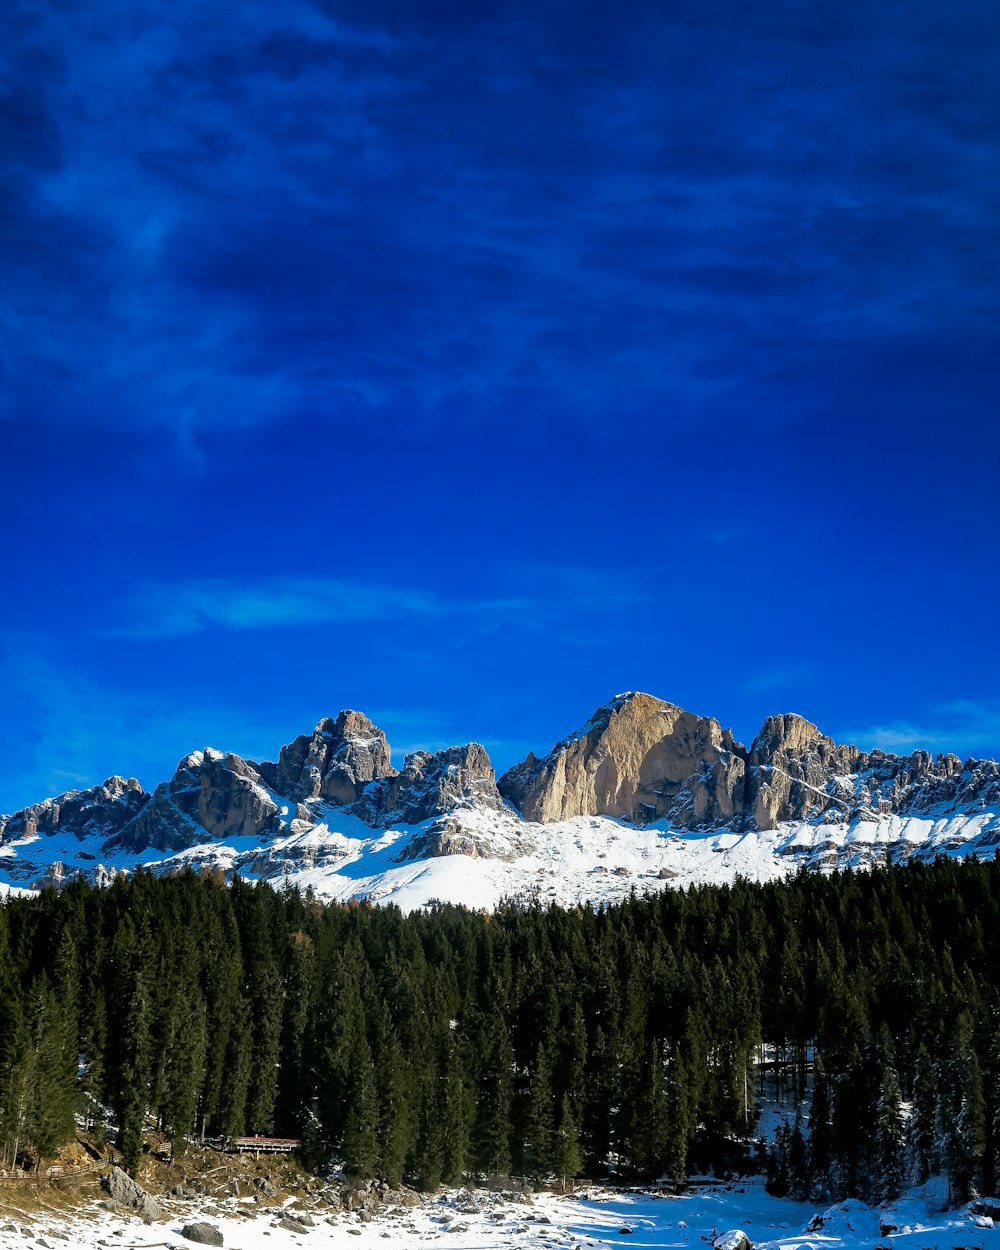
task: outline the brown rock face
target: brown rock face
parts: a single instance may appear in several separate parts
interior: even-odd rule
[[[743,815],[745,749],[714,719],[700,717],[645,694],[625,694],[598,709],[591,721],[540,761],[532,755],[502,776],[498,790],[518,808],[526,819],[546,822],[581,815],[607,815],[646,823],[665,816],[683,828],[738,826]]]
[[[360,712],[345,710],[336,719],[326,718],[319,722],[311,735],[302,735],[281,750],[277,764],[263,764],[256,766],[270,786],[280,794],[301,802],[322,797],[343,804],[353,803],[359,798],[366,785],[374,780],[395,776],[390,760],[390,750],[384,733]]]

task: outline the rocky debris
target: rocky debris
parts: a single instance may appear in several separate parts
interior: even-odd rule
[[[302,735],[281,750],[277,764],[263,763],[256,766],[272,789],[300,803],[322,798],[347,806],[359,799],[366,786],[373,781],[394,776],[396,771],[391,765],[390,750],[384,733],[359,711],[343,710],[336,719],[326,718],[318,723],[311,735]]]
[[[191,753],[182,761],[170,782],[158,785],[148,805],[130,825],[123,829],[118,839],[122,846],[139,851],[151,846],[162,850],[182,850],[211,838],[256,837],[276,832],[279,827],[279,808],[254,766],[238,756],[208,749]]]
[[[286,1214],[274,1222],[274,1227],[297,1233],[303,1233],[309,1230],[313,1225],[313,1221],[293,1214]]]
[[[560,743],[541,761],[532,755],[500,778],[499,791],[529,820],[544,822],[585,815],[608,815],[645,824],[665,816],[681,828],[737,827],[742,819],[746,751],[714,719],[700,717],[645,694],[629,692],[600,707],[585,727]]]
[[[193,1242],[213,1246],[223,1246],[224,1240],[222,1232],[215,1226],[206,1222],[196,1222],[182,1226],[180,1231],[182,1237]]]
[[[462,746],[454,746],[433,754],[423,750],[406,755],[402,772],[369,785],[353,810],[370,824],[415,823],[464,807],[475,805],[502,811],[504,804],[495,782],[495,776],[487,752],[480,744],[472,743]]]
[[[255,1178],[254,1183],[264,1196],[272,1198],[276,1197],[278,1192],[276,1188],[270,1180],[265,1176],[259,1176]]]
[[[164,1219],[164,1213],[157,1200],[121,1169],[115,1166],[110,1173],[101,1177],[101,1185],[109,1195],[115,1208],[133,1210],[150,1222]]]
[[[0,844],[35,835],[50,835],[62,830],[68,830],[80,840],[94,835],[105,838],[114,836],[144,808],[150,797],[137,780],[113,776],[100,785],[83,791],[74,790],[23,809],[9,816],[0,816]]]

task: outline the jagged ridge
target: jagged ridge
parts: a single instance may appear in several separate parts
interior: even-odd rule
[[[677,879],[707,862],[692,841],[666,852],[657,839],[676,831],[705,835],[700,847],[722,852],[735,871],[754,871],[754,854],[818,868],[869,863],[960,846],[991,854],[1000,837],[1000,764],[917,751],[905,758],[837,744],[799,715],[770,716],[748,750],[714,719],[699,716],[651,696],[632,692],[603,704],[586,724],[540,759],[531,754],[496,782],[487,752],[476,744],[408,755],[400,772],[393,768],[385,733],[359,712],[344,711],[283,747],[276,762],[254,762],[207,748],[184,757],[173,777],[148,794],[133,780],[112,777],[101,786],[43,801],[0,821],[0,846],[13,880],[59,885],[81,870],[100,883],[109,878],[98,857],[120,864],[157,862],[163,871],[180,863],[267,876],[323,872],[347,888],[346,866],[374,856],[384,879],[390,866],[456,855],[517,865],[554,863],[569,854],[575,881],[587,856],[601,858],[602,829],[587,831],[594,818],[607,820],[607,847],[613,849],[619,826],[659,880]],[[742,834],[762,838],[780,826],[786,832],[760,844],[764,851],[734,853]],[[44,855],[43,843],[58,846],[58,834],[71,836],[59,854]],[[32,855],[5,846],[23,846],[37,838]],[[593,861],[583,872],[611,871]],[[653,840],[638,836],[649,825]],[[573,838],[579,854],[563,844]]]

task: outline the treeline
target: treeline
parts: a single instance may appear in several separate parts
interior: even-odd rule
[[[765,1151],[770,1183],[779,1192],[882,1197],[941,1168],[947,1173],[956,1199],[995,1186],[1000,1128],[1000,863],[940,861],[932,865],[669,892],[598,910],[506,906],[490,917],[451,906],[403,916],[395,908],[320,904],[308,895],[189,874],[162,879],[140,872],[101,891],[76,882],[62,892],[10,898],[0,907],[0,1144],[4,1164],[50,1155],[75,1133],[75,1116],[113,1134],[126,1166],[135,1169],[154,1120],[180,1153],[191,1138],[260,1134],[301,1137],[306,1164],[318,1168],[335,1155],[348,1173],[429,1187],[473,1175],[668,1177],[679,1183],[693,1169],[745,1167],[766,1066],[790,1108],[810,1097],[808,1112]]]

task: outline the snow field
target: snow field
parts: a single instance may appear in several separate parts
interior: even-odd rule
[[[1000,1249],[1000,1235],[986,1218],[961,1211],[933,1214],[933,1204],[917,1193],[878,1211],[851,1200],[827,1209],[768,1196],[759,1177],[726,1184],[711,1182],[696,1185],[680,1196],[581,1189],[575,1197],[543,1194],[522,1197],[483,1191],[459,1191],[424,1200],[417,1208],[387,1207],[364,1223],[360,1216],[321,1207],[307,1209],[313,1224],[300,1231],[280,1227],[281,1208],[263,1210],[250,1199],[174,1203],[168,1221],[151,1225],[107,1211],[99,1202],[77,1215],[27,1217],[0,1204],[0,1250],[37,1246],[54,1250],[61,1241],[81,1250],[106,1248],[193,1247],[179,1232],[185,1224],[206,1220],[221,1231],[228,1250],[287,1250],[310,1246],[320,1250],[384,1250],[386,1244],[409,1247],[439,1241],[442,1250],[594,1250],[609,1246],[627,1246],[632,1250],[702,1250],[723,1241],[740,1244],[731,1234],[741,1230],[756,1250],[985,1250]],[[307,1214],[300,1203],[288,1202],[287,1214]]]

